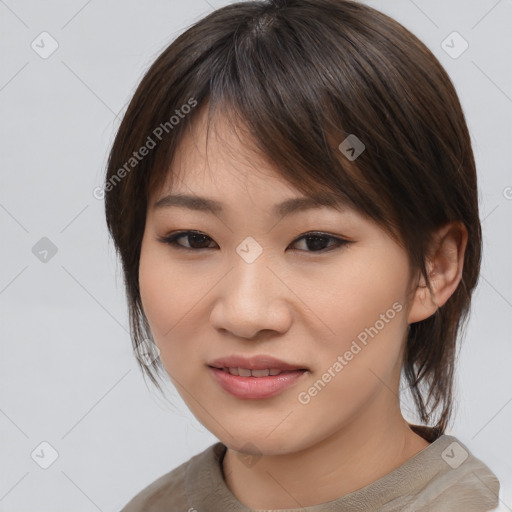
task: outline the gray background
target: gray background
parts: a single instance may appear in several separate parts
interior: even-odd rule
[[[1,187],[0,192],[1,249],[0,283],[1,328],[0,387],[0,511],[86,512],[119,510],[141,488],[216,441],[192,416],[170,384],[166,401],[144,383],[131,350],[122,279],[105,226],[102,202],[93,196],[93,189],[101,184],[108,150],[121,117],[142,75],[157,55],[186,27],[226,1],[201,0],[137,2],[130,0],[45,2],[0,0],[0,26],[2,57],[0,72]],[[366,2],[397,19],[427,44],[451,75],[466,113],[478,167],[484,239],[484,262],[458,371],[459,412],[451,431],[494,471],[502,482],[501,510],[512,510],[512,395],[510,319],[512,315],[511,229],[512,209],[511,119],[512,115],[512,1],[379,0]],[[458,54],[464,42],[449,36],[455,30],[470,44],[467,50],[455,59],[442,48],[443,40]],[[58,49],[45,59],[30,46],[34,40],[39,52],[51,50],[51,39],[39,35],[46,30],[58,44]],[[51,462],[51,449],[40,443],[48,442],[59,456],[47,470],[39,466]],[[58,251],[44,254],[46,236]]]

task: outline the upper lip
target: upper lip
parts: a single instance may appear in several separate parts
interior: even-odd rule
[[[305,370],[306,368],[299,364],[291,364],[267,355],[257,355],[250,357],[235,355],[219,358],[207,363],[209,367],[224,368],[241,368],[253,370],[273,369],[288,370]]]

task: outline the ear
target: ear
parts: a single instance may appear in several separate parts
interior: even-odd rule
[[[429,249],[429,255],[426,262],[426,266],[433,291],[433,296],[429,293],[424,276],[419,273],[419,281],[416,286],[409,313],[408,324],[423,320],[433,315],[438,308],[443,306],[456,289],[462,277],[464,257],[468,236],[467,229],[463,223],[454,221],[443,226],[435,232],[433,242]]]

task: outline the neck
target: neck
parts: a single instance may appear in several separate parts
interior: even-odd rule
[[[257,509],[296,508],[310,506],[334,500],[368,485],[392,471],[429,445],[427,441],[412,431],[408,424],[403,418],[398,407],[390,414],[389,409],[370,408],[359,416],[357,420],[310,447],[297,452],[278,455],[264,455],[251,467],[245,465],[235,451],[228,448],[223,461],[223,469],[227,486],[238,500],[247,507]]]

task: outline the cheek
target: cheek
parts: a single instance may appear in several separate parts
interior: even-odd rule
[[[201,341],[197,336],[198,323],[192,320],[193,316],[206,314],[202,309],[201,299],[211,285],[207,286],[199,273],[195,273],[191,268],[187,269],[173,261],[169,254],[168,248],[163,244],[149,240],[143,240],[139,268],[139,283],[141,299],[144,312],[149,324],[153,338],[160,351],[160,356],[163,364],[169,374],[178,375],[186,367],[182,361],[193,361],[197,359],[197,348]]]
[[[403,326],[403,321],[401,311],[406,311],[405,302],[407,286],[405,275],[399,264],[391,262],[388,258],[377,257],[371,254],[367,256],[362,252],[348,262],[346,267],[331,274],[323,279],[325,286],[315,291],[311,305],[315,312],[325,323],[329,328],[331,339],[343,340],[345,344],[376,323],[378,330],[395,332]]]
[[[346,317],[343,312],[331,310],[331,321],[336,334],[325,339],[318,351],[317,371],[309,386],[298,390],[303,393],[298,401],[302,404],[302,412],[312,417],[323,419],[325,431],[336,430],[342,422],[348,421],[358,415],[362,409],[380,393],[387,393],[387,389],[391,390],[393,382],[399,374],[398,368],[401,360],[402,341],[407,325],[407,319],[398,289],[390,290],[383,286],[368,288],[375,296],[362,294],[347,303],[351,315]]]
[[[140,258],[139,269],[139,286],[142,304],[144,312],[152,328],[153,334],[157,334],[159,322],[163,317],[163,306],[166,301],[165,295],[166,291],[166,287],[162,286],[161,277],[160,264],[153,251],[148,248],[146,243],[143,241]]]
[[[148,240],[146,234],[142,242],[139,269],[139,282],[140,292],[143,309],[157,343],[179,320],[182,291],[184,287],[179,278],[184,274],[175,271],[170,263],[170,259],[165,255],[165,247],[158,247],[156,242]]]
[[[173,368],[169,365],[174,361],[184,360],[175,351],[180,348],[173,344],[169,343],[174,334],[173,326],[178,322],[177,304],[180,304],[176,286],[170,286],[170,277],[167,266],[157,251],[151,250],[143,243],[139,268],[139,283],[142,306],[150,327],[153,338],[160,352],[160,358],[165,369],[168,374],[173,373]]]
[[[401,358],[403,339],[407,329],[406,299],[407,283],[404,271],[408,266],[400,267],[401,260],[396,262],[390,261],[400,256],[395,254],[392,258],[361,258],[351,267],[351,271],[332,281],[330,287],[328,306],[323,311],[323,318],[332,332],[326,338],[322,350],[320,376],[325,372],[331,372],[325,376],[325,380],[330,380],[328,393],[322,392],[325,399],[342,399],[349,409],[357,407],[357,403],[362,403],[381,386],[381,381],[388,382],[396,370]]]

